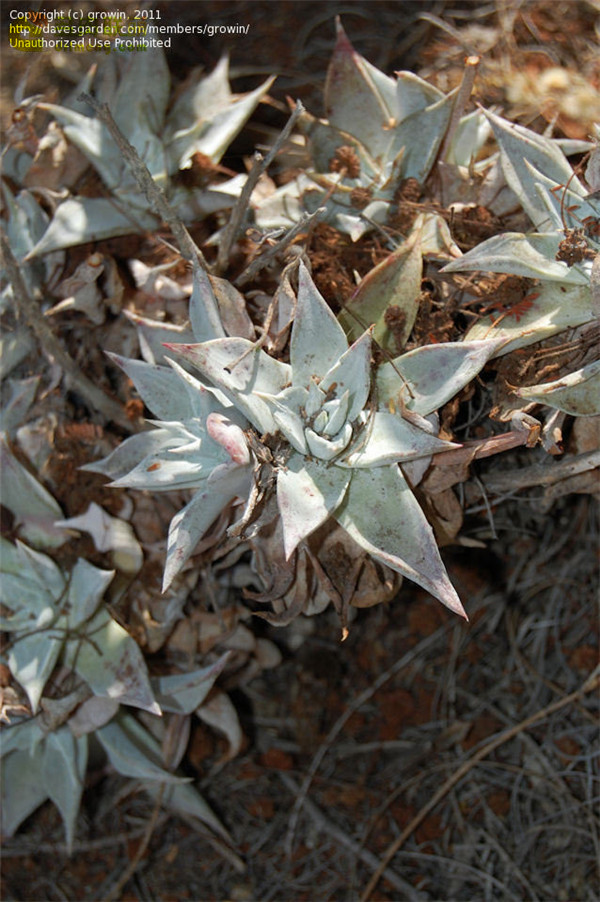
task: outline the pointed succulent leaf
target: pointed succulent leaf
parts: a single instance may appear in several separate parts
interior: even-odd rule
[[[437,88],[410,71],[401,71],[397,73],[396,92],[396,116],[398,122],[402,122],[414,114],[422,111],[443,99],[445,95]]]
[[[420,585],[460,616],[466,617],[463,607],[448,578],[431,528],[398,467],[393,465],[354,471],[344,502],[335,514],[336,519],[355,541],[376,559]]]
[[[111,108],[115,121],[123,133],[135,145],[132,137],[136,134],[144,136],[158,135],[162,129],[170,92],[170,75],[164,51],[160,48],[153,48],[142,53],[128,53],[124,71],[120,78],[116,94],[111,103]],[[137,147],[138,151],[144,156],[144,147]]]
[[[573,188],[573,171],[565,155],[553,141],[522,126],[511,123],[499,116],[488,111],[484,111],[490,123],[500,149],[502,166],[508,184],[518,197],[523,207],[538,229],[543,230],[548,226],[548,212],[535,187],[536,180],[532,167],[553,181],[555,186],[566,185],[570,180]]]
[[[116,482],[136,468],[145,458],[158,453],[165,447],[166,439],[165,430],[156,429],[133,435],[120,444],[104,459],[92,462],[81,467],[84,471],[97,473],[107,476]]]
[[[413,113],[401,122],[393,131],[393,142],[390,148],[391,159],[395,158],[403,147],[404,155],[402,159],[402,178],[415,178],[420,184],[424,183],[432,167],[449,123],[454,101],[454,92],[447,95],[442,95],[440,99],[424,109]]]
[[[24,820],[47,799],[42,777],[44,752],[43,744],[38,744],[31,754],[23,752],[4,753],[0,774],[2,803],[1,809],[2,834],[7,837],[12,836]],[[22,723],[11,728],[11,732],[20,728]],[[3,741],[5,736],[3,731]]]
[[[299,414],[296,406],[292,406],[288,403],[284,403],[279,399],[289,391],[296,393],[301,392],[307,394],[304,390],[292,388],[281,393],[281,396],[268,398],[268,402],[272,408],[274,422],[283,435],[293,448],[301,454],[306,454],[308,449],[305,435],[304,424]]]
[[[249,491],[251,479],[250,468],[238,467],[221,481],[214,483],[205,490],[199,490],[185,507],[175,515],[170,524],[169,531],[167,553],[163,582],[163,592],[166,590],[192,554],[200,539],[218,516],[238,495],[244,497]]]
[[[113,552],[113,561],[118,569],[133,575],[139,571],[143,562],[143,554],[141,546],[136,537],[131,524],[121,518],[111,516],[101,507],[94,502],[90,502],[86,511],[81,515],[56,523],[64,528],[81,530],[89,533],[97,550],[101,552]]]
[[[586,221],[591,217],[595,221],[600,215],[600,200],[586,194],[585,190],[579,181],[570,181],[566,186],[561,186],[559,191],[555,191],[556,183],[544,174],[537,171],[530,163],[525,161],[535,182],[535,187],[538,195],[548,212],[550,221],[554,227],[562,232],[566,228],[580,228],[582,222]],[[586,240],[593,242],[595,237],[592,230]]]
[[[142,726],[130,715],[120,712],[114,719],[95,733],[115,770],[122,775],[144,780],[156,780],[166,783],[177,784],[188,780],[169,773],[161,765],[161,757],[159,745]]]
[[[56,120],[60,123],[67,138],[83,153],[96,169],[107,187],[111,189],[117,189],[125,170],[124,160],[105,126],[97,119],[89,117],[72,109],[49,103],[40,103],[39,107],[53,115]]]
[[[177,812],[186,816],[198,819],[208,826],[218,835],[228,842],[232,842],[231,837],[212,809],[194,786],[189,783],[181,783],[168,786],[162,794],[162,804]],[[157,796],[157,787],[153,784],[146,784],[145,789],[147,793],[153,797]]]
[[[214,291],[208,276],[198,262],[193,260],[193,288],[189,308],[190,322],[194,337],[197,342],[202,342],[225,337],[226,334],[222,323],[217,302]]]
[[[355,51],[338,20],[336,24],[337,41],[327,74],[324,94],[326,115],[332,126],[354,134],[376,156],[383,154],[389,143],[389,127],[396,115],[396,82],[376,69]]]
[[[68,641],[64,656],[65,664],[78,673],[89,685],[95,695],[117,699],[123,704],[128,704],[159,715],[161,711],[153,696],[143,655],[134,639],[113,619],[105,608],[101,608],[85,625],[85,633]]]
[[[190,714],[205,700],[215,681],[226,665],[230,652],[226,652],[214,663],[206,667],[192,672],[153,678],[151,682],[154,694],[163,711],[181,714]]]
[[[594,321],[596,317],[593,307],[591,292],[588,286],[575,286],[563,283],[549,282],[540,284],[536,289],[536,297],[532,300],[531,307],[518,316],[508,315],[504,317],[492,316],[481,319],[472,326],[465,337],[466,342],[495,338],[506,340],[498,355],[502,355],[519,348],[531,345],[571,327]]]
[[[54,498],[13,455],[4,440],[0,437],[0,482],[2,490],[2,504],[13,513],[20,534],[24,539],[40,548],[51,548],[61,546],[67,538],[65,532],[54,525],[55,521],[62,518],[62,511]]]
[[[29,578],[39,586],[44,598],[51,597],[57,600],[61,598],[66,584],[64,577],[60,569],[51,558],[31,548],[18,540],[16,546],[18,558],[22,561],[22,565]]]
[[[345,351],[334,365],[324,376],[319,387],[324,393],[334,393],[334,397],[341,397],[348,391],[349,399],[346,419],[350,423],[354,421],[363,409],[369,397],[371,377],[370,368],[371,340],[371,333],[369,329]]]
[[[63,647],[65,638],[64,628],[59,624],[50,632],[47,626],[39,631],[17,636],[7,655],[8,666],[13,676],[26,692],[33,714],[37,713],[41,697],[45,686],[56,664]]]
[[[168,350],[195,366],[202,374],[231,398],[235,404],[261,433],[275,431],[276,427],[268,406],[258,393],[277,394],[289,383],[290,367],[270,357],[247,340],[238,338],[224,338],[200,344],[166,345]]]
[[[452,138],[448,153],[444,162],[467,168],[471,166],[490,135],[491,127],[482,110],[477,109],[461,118]]]
[[[125,358],[115,354],[107,352],[107,356],[121,368],[133,382],[144,403],[156,417],[162,420],[185,420],[195,415],[191,398],[187,392],[183,390],[182,381],[178,374],[168,367],[150,364],[143,361]]]
[[[595,416],[600,414],[600,361],[596,361],[585,366],[581,369],[552,382],[519,388],[514,391],[517,396],[528,402],[536,402],[544,404],[574,416]]]
[[[67,596],[69,607],[69,627],[76,630],[97,610],[106,589],[114,577],[114,571],[107,571],[99,569],[80,557],[74,566],[70,576]]]
[[[72,849],[75,833],[75,824],[80,805],[87,763],[88,742],[87,737],[75,738],[66,726],[48,734],[44,743],[44,750],[42,770],[42,781],[46,794],[59,810],[65,826],[68,849]]]
[[[309,454],[321,461],[332,461],[341,454],[348,445],[352,437],[352,426],[348,421],[337,435],[330,437],[316,432],[311,428],[306,428],[305,433]]]
[[[25,421],[26,416],[34,400],[41,379],[40,375],[20,380],[8,380],[8,386],[10,390],[10,397],[0,410],[0,431],[11,436]]]
[[[92,241],[98,241],[135,232],[156,229],[159,224],[158,219],[148,212],[127,202],[127,198],[121,196],[118,200],[96,197],[82,197],[70,198],[62,202],[55,211],[53,218],[44,234],[29,254],[27,259],[61,249]]]
[[[413,327],[418,308],[422,274],[422,256],[419,238],[415,234],[366,275],[353,295],[345,305],[338,318],[350,339],[356,339],[369,325],[374,325],[373,339],[387,351],[397,352],[404,346]],[[398,327],[391,331],[387,311],[393,311]]]
[[[352,468],[362,468],[379,467],[400,461],[406,461],[428,456],[448,449],[460,447],[460,445],[440,439],[397,415],[382,411],[375,411],[371,421],[367,421],[364,428],[364,434],[359,434],[356,444],[342,463]]]
[[[215,163],[219,163],[222,157],[232,140],[243,127],[260,101],[266,94],[275,80],[275,76],[270,76],[263,84],[251,92],[232,103],[229,107],[215,114],[209,122],[208,126],[194,143],[191,149],[180,156],[179,164],[181,169],[193,153],[198,152],[206,155]]]
[[[292,369],[292,381],[294,386],[307,388],[315,375],[320,380],[348,349],[348,344],[343,330],[311,279],[304,265],[300,264],[297,308],[293,326],[290,347],[290,358]]]
[[[342,501],[350,480],[351,475],[349,471],[338,467],[327,467],[319,461],[305,458],[298,454],[292,454],[287,463],[286,467],[279,472],[277,483],[277,501],[283,528],[285,554],[288,559],[299,543],[305,539],[334,513]]]
[[[569,267],[566,263],[555,259],[562,236],[556,232],[527,234],[508,232],[493,237],[484,241],[460,258],[444,267],[442,272],[470,271],[487,271],[512,274],[530,278],[580,285],[588,284],[589,278],[581,267],[577,265]]]
[[[379,367],[376,378],[378,399],[381,406],[399,411],[404,407],[425,416],[437,410],[473,379],[490,359],[498,353],[503,344],[501,340],[471,341],[459,343],[440,343],[415,349],[390,362],[385,362]]]

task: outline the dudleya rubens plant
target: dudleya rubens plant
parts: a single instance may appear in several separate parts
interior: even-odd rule
[[[155,715],[167,714],[188,715],[200,708],[227,660],[227,654],[208,666],[190,673],[151,678],[137,643],[112,617],[102,599],[114,573],[100,569],[79,558],[70,573],[62,570],[52,559],[20,542],[15,545],[0,539],[0,598],[3,608],[0,629],[10,636],[3,662],[24,692],[22,700],[10,686],[2,701],[1,773],[2,833],[8,837],[47,798],[58,807],[66,829],[68,846],[72,845],[88,760],[88,743],[92,733],[117,773],[141,780],[150,792],[157,783],[167,784],[163,800],[172,807],[199,818],[222,836],[227,836],[219,820],[188,780],[172,772],[179,762],[164,762],[159,741],[122,706],[133,706]]]
[[[600,207],[599,151],[597,144],[589,144],[590,154],[585,171],[586,185],[576,174],[557,143],[526,128],[509,122],[496,114],[486,112],[500,150],[500,160],[505,179],[537,230],[529,233],[511,232],[497,235],[485,241],[459,259],[448,264],[443,271],[487,271],[512,274],[534,280],[527,306],[516,315],[482,317],[467,333],[466,340],[496,337],[506,340],[497,353],[503,354],[528,346],[568,329],[575,329],[580,336],[597,324],[600,313],[600,280],[598,271]],[[595,415],[600,413],[600,361],[589,359],[582,368],[551,382],[528,386],[516,386],[510,400],[513,408],[539,403],[573,415]]]
[[[412,72],[400,71],[394,79],[380,71],[355,51],[338,20],[336,46],[330,63],[324,93],[325,119],[318,119],[309,113],[302,114],[298,125],[306,135],[312,166],[257,205],[256,222],[263,228],[284,227],[325,203],[327,221],[356,240],[371,228],[371,220],[381,224],[388,218],[394,198],[403,180],[414,179],[422,186],[431,172],[449,124],[456,92],[444,93]],[[445,154],[445,163],[452,167],[488,166],[475,161],[489,134],[490,128],[482,113],[477,110],[460,118]],[[432,220],[436,214],[425,214]]]
[[[164,52],[159,48],[140,53],[110,54],[103,63],[105,69],[95,77],[97,101],[108,102],[115,121],[124,136],[136,149],[154,179],[167,194],[173,208],[184,221],[194,221],[216,211],[232,206],[245,181],[244,173],[216,184],[210,169],[219,163],[230,142],[244,125],[273,82],[273,76],[247,95],[233,96],[228,83],[228,59],[224,56],[212,72],[202,78],[197,70],[167,112],[172,86]],[[76,244],[158,227],[159,223],[115,143],[103,123],[93,116],[85,104],[73,102],[70,107],[40,102],[40,107],[53,115],[69,140],[84,154],[97,171],[110,193],[110,197],[69,197],[58,206],[48,228],[31,252],[32,256]],[[203,160],[213,183],[203,188],[178,185],[172,180],[179,170],[189,168],[196,153]]]
[[[290,363],[277,360],[247,339],[225,336],[215,317],[216,305],[207,277],[198,270],[189,310],[195,337],[215,336],[199,343],[166,343],[167,350],[201,373],[204,383],[170,359],[170,368],[139,361],[118,359],[149,408],[160,418],[155,429],[129,438],[106,459],[86,467],[113,477],[113,485],[158,490],[196,488],[196,494],[170,525],[164,586],[168,586],[217,516],[235,501],[250,498],[255,476],[255,454],[270,459],[287,558],[331,516],[372,557],[424,587],[448,607],[464,616],[463,608],[445,572],[432,531],[400,466],[418,462],[422,473],[432,455],[457,446],[436,436],[434,412],[477,374],[498,345],[494,342],[448,343],[419,348],[381,366],[373,378],[371,362],[371,329],[349,346],[343,329],[317,290],[306,268],[300,263],[297,305],[290,340]]]

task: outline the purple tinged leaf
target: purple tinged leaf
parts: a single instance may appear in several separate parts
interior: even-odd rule
[[[376,380],[379,403],[381,407],[391,408],[400,413],[404,407],[425,416],[437,410],[455,395],[477,375],[490,358],[498,354],[504,343],[500,338],[495,340],[454,343],[441,343],[418,348],[382,365],[377,372]]]
[[[397,352],[404,346],[412,329],[418,311],[422,273],[422,256],[419,236],[415,234],[366,275],[339,315],[338,319],[351,339],[357,338],[367,327],[374,325],[373,337],[378,344],[388,351]],[[397,315],[398,327],[391,331],[385,317],[386,312],[391,310]]]
[[[464,609],[446,574],[431,527],[397,466],[355,470],[343,503],[335,514],[336,519],[355,541],[375,558],[423,587],[452,611],[466,618]]]

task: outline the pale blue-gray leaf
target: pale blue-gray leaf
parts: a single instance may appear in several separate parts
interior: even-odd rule
[[[365,423],[364,432],[360,433],[355,446],[358,450],[352,451],[342,462],[353,468],[378,467],[400,461],[406,461],[428,456],[439,452],[461,446],[451,442],[445,441],[417,427],[399,415],[377,410]]]
[[[432,530],[397,465],[354,471],[344,502],[335,514],[336,519],[355,541],[375,558],[423,587],[454,612],[466,618],[463,607],[447,576]]]
[[[314,375],[320,380],[333,367],[348,348],[348,343],[343,330],[330,309],[316,288],[305,266],[301,263],[299,267],[299,281],[297,305],[290,345],[290,356],[293,385],[307,389]]]
[[[95,736],[99,741],[116,771],[122,775],[145,780],[154,780],[174,784],[189,781],[185,778],[178,777],[163,769],[159,746],[146,730],[130,715],[121,712],[110,722],[95,732]]]
[[[31,755],[24,752],[14,752],[4,757],[0,771],[0,778],[2,789],[2,801],[1,812],[2,834],[7,837],[12,836],[24,820],[47,799],[42,777],[44,752],[43,745],[37,747]]]
[[[201,669],[191,672],[152,678],[151,683],[155,698],[164,712],[183,714],[190,714],[204,701],[217,678],[225,666],[231,652],[226,652],[214,663]]]
[[[276,395],[290,383],[290,366],[270,357],[246,339],[236,338],[224,338],[199,344],[167,345],[168,349],[196,367],[203,375],[224,392],[260,432],[274,432],[276,428],[269,406],[259,395],[264,394]]]
[[[110,615],[106,608],[101,608],[85,625],[85,633],[81,629],[79,637],[73,636],[67,644],[64,655],[65,664],[76,671],[89,685],[95,695],[118,699],[121,703],[138,707],[158,715],[161,711],[152,694],[145,660],[137,643]]]
[[[107,571],[97,568],[80,557],[71,571],[67,597],[70,609],[68,618],[70,627],[75,630],[90,617],[98,607],[106,589],[114,577],[114,571]]]
[[[68,727],[64,726],[48,734],[45,740],[42,773],[42,781],[47,795],[59,810],[65,826],[68,849],[72,849],[75,832],[75,825],[82,795],[87,762],[88,741],[86,737],[75,738]]]
[[[405,407],[425,416],[437,410],[473,379],[488,361],[500,351],[504,342],[495,340],[434,344],[415,349],[390,362],[383,363],[378,370],[376,380],[378,401],[381,406],[399,412]]]
[[[288,559],[298,544],[325,522],[341,503],[350,481],[350,471],[335,466],[326,467],[322,463],[305,458],[298,454],[292,454],[287,463],[286,467],[279,470],[277,484],[277,501],[283,528],[285,554]]]

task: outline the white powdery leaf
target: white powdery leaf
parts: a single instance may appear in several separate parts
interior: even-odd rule
[[[307,389],[314,376],[321,380],[348,349],[348,343],[344,332],[334,315],[316,288],[305,266],[301,263],[299,267],[299,281],[297,305],[290,345],[290,356],[293,386]]]
[[[536,180],[532,167],[553,181],[555,186],[566,185],[569,181],[572,188],[578,190],[580,186],[565,155],[554,142],[522,126],[511,123],[499,116],[488,111],[484,111],[491,125],[500,149],[502,166],[507,182],[538,229],[543,230],[548,224],[548,213],[535,188]]]
[[[261,433],[277,431],[268,405],[259,394],[277,395],[290,381],[290,366],[270,357],[246,339],[236,338],[224,338],[198,344],[167,345],[168,350],[176,354],[197,368],[203,375],[224,392]]]
[[[354,135],[366,146],[371,148],[374,156],[382,154],[389,144],[389,125],[396,115],[396,81],[378,70],[354,50],[338,19],[336,23],[337,39],[335,48],[328,70],[324,93],[326,115],[331,125]]]
[[[344,502],[335,514],[336,519],[355,541],[375,558],[423,587],[452,611],[466,618],[463,607],[447,576],[431,527],[397,466],[393,466],[354,471]]]
[[[153,678],[151,682],[155,696],[163,711],[181,714],[190,714],[203,703],[219,675],[223,671],[231,652],[225,652],[215,663],[201,669],[192,672]]]
[[[348,391],[349,401],[347,419],[350,423],[358,416],[367,402],[370,390],[371,375],[370,371],[371,331],[367,332],[342,354],[339,359],[326,373],[319,386],[324,393],[334,392],[336,397],[340,397]]]
[[[474,324],[465,337],[465,343],[479,340],[504,339],[504,343],[498,352],[497,357],[518,349],[539,342],[568,328],[578,326],[596,320],[590,286],[575,286],[562,283],[548,282],[537,287],[531,307],[523,312],[519,317],[509,315],[497,317],[498,315],[483,318]]]
[[[223,479],[214,481],[207,490],[199,490],[188,504],[172,518],[169,529],[167,552],[162,591],[166,591],[174,578],[190,557],[200,539],[223,510],[238,496],[245,497],[249,493],[252,475],[250,467],[236,467],[233,471],[229,471]]]
[[[498,340],[440,343],[415,349],[390,362],[383,363],[377,372],[376,381],[379,402],[382,407],[391,407],[400,412],[405,407],[425,417],[437,410],[473,379],[490,359],[498,353],[503,344],[503,339]]]
[[[58,628],[49,635],[48,628],[25,635],[17,636],[18,640],[10,648],[7,658],[9,668],[12,674],[26,692],[33,714],[37,713],[41,697],[45,686],[56,664],[63,647],[65,634],[64,625],[62,630]]]
[[[321,462],[304,458],[298,454],[292,454],[285,467],[279,471],[277,482],[277,501],[282,523],[286,558],[289,558],[299,543],[326,521],[342,502],[351,477],[350,471],[335,466],[327,467]]]
[[[493,237],[484,241],[460,258],[444,267],[441,272],[472,271],[487,271],[512,274],[530,278],[562,282],[567,284],[586,285],[589,280],[584,270],[578,265],[570,267],[564,262],[555,259],[562,236],[556,232],[529,234],[507,232]]]
[[[0,436],[0,479],[2,504],[13,513],[20,535],[29,542],[41,548],[55,548],[65,543],[67,536],[65,532],[55,526],[55,521],[63,516],[61,508],[53,497],[13,455],[4,440]]]
[[[428,456],[449,449],[461,447],[460,445],[440,439],[412,424],[400,416],[383,411],[376,411],[372,416],[372,420],[365,422],[364,435],[360,433],[356,444],[359,450],[351,452],[342,463],[352,468],[378,467],[401,461],[406,461]]]
[[[125,477],[141,463],[145,458],[158,453],[164,448],[167,442],[167,434],[165,429],[155,429],[149,431],[138,433],[128,438],[114,449],[107,457],[101,460],[92,462],[81,467],[83,471],[98,473],[117,481]]]
[[[0,778],[2,790],[2,804],[0,808],[2,827],[2,834],[6,837],[12,836],[24,820],[47,799],[42,777],[44,749],[42,744],[38,744],[30,753],[17,751],[10,753],[4,750]],[[10,733],[17,731],[24,725],[18,724],[10,728]],[[7,736],[3,731],[3,746]]]
[[[91,502],[86,512],[80,516],[61,521],[55,524],[65,528],[82,530],[88,532],[92,538],[96,549],[101,552],[113,551],[115,564],[122,570],[129,573],[137,573],[141,567],[143,560],[143,551],[130,524],[120,518],[111,516],[95,502]],[[90,566],[80,559],[77,563],[71,578],[71,586],[80,564]],[[80,594],[82,597],[87,591],[87,574],[85,574]]]
[[[514,393],[519,397],[529,402],[536,401],[575,416],[595,416],[600,414],[600,361],[595,361],[579,370],[552,382],[515,389]]]
[[[96,696],[105,696],[159,715],[161,711],[153,696],[144,658],[136,642],[110,615],[104,607],[85,624],[85,633],[79,638],[73,638],[67,644],[64,655],[64,663],[76,672],[86,681]],[[85,635],[93,636],[93,641],[86,641]]]
[[[122,775],[144,780],[156,780],[169,784],[189,782],[187,778],[179,777],[168,772],[161,766],[161,758],[159,746],[146,730],[131,716],[120,711],[112,721],[97,731],[95,735],[101,744],[115,770]]]
[[[43,236],[27,256],[27,260],[57,250],[92,241],[96,242],[109,238],[129,234],[133,231],[145,231],[158,229],[159,220],[149,212],[132,203],[133,198],[121,195],[118,200],[92,197],[79,197],[66,199],[56,209],[53,218]],[[123,205],[123,212],[118,208],[119,203]]]
[[[67,598],[69,603],[69,624],[74,630],[82,624],[95,612],[99,605],[106,589],[114,577],[114,571],[108,571],[102,570],[92,565],[79,557],[70,575]],[[99,512],[104,513],[101,508]]]
[[[88,742],[87,737],[75,738],[68,728],[63,727],[56,731],[49,733],[45,740],[42,773],[43,785],[47,795],[59,810],[65,826],[68,849],[72,849],[75,832],[75,824],[81,800],[87,763]]]
[[[202,342],[226,337],[214,291],[208,276],[198,262],[194,260],[192,264],[193,274],[193,287],[189,307],[190,324],[196,342]]]

